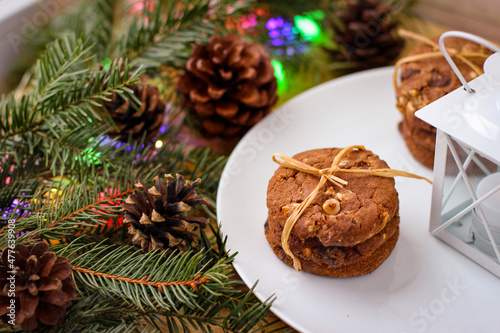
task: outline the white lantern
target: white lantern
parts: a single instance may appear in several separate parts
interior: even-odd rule
[[[460,80],[463,86],[430,104],[416,112],[417,117],[434,126],[437,130],[430,224],[430,233],[436,236],[496,275],[500,277],[500,98],[500,48],[493,43],[471,34],[455,31],[443,33],[439,42],[441,50]],[[446,37],[460,37],[479,43],[497,52],[489,57],[484,64],[484,74],[467,83],[445,48],[444,44]]]

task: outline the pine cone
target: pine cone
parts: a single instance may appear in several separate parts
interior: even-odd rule
[[[68,259],[58,256],[54,252],[50,252],[46,243],[40,242],[32,245],[17,244],[13,250],[8,247],[4,249],[1,255],[0,274],[0,315],[3,322],[19,324],[24,331],[59,324],[64,322],[66,313],[65,308],[71,305],[71,301],[76,297],[75,284],[71,277],[72,269]]]
[[[395,29],[398,23],[390,17],[392,10],[391,6],[382,5],[376,0],[347,0],[344,7],[334,12],[335,17],[329,20],[331,26],[335,32],[334,39],[339,45],[342,52],[334,52],[333,57],[335,61],[347,61],[355,63],[353,67],[357,70],[361,70],[389,65],[398,57],[404,45],[404,40],[397,35]]]
[[[147,85],[147,78],[144,74],[139,81],[140,85],[127,87],[133,91],[138,100],[142,102],[142,105],[136,107],[135,103],[124,99],[119,94],[112,92],[111,101],[103,103],[109,113],[117,126],[118,130],[112,127],[108,133],[111,138],[117,137],[122,141],[126,141],[131,133],[134,140],[137,141],[141,140],[144,132],[147,132],[145,142],[150,142],[156,135],[163,122],[165,104],[160,98],[159,92],[157,86]]]
[[[190,211],[192,206],[207,203],[206,198],[199,198],[194,189],[201,183],[200,178],[193,182],[188,181],[184,182],[184,177],[176,174],[176,181],[169,173],[166,177],[166,184],[157,177],[153,178],[156,185],[150,188],[140,181],[135,186],[137,187],[122,206],[124,214],[124,223],[129,223],[128,232],[133,235],[132,242],[142,248],[143,252],[159,249],[171,251],[177,249],[184,251],[190,247],[197,244],[200,236],[196,232],[199,226],[204,227],[207,223],[206,218],[186,216],[184,212]]]
[[[248,43],[238,36],[232,34],[225,37],[215,36],[210,39],[208,45],[197,45],[193,50],[192,55],[186,65],[186,73],[178,79],[178,90],[184,94],[187,105],[200,120],[202,132],[208,136],[221,136],[228,137],[241,135],[269,112],[277,99],[276,93],[277,83],[269,56],[261,45]]]

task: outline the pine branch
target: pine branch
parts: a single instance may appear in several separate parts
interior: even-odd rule
[[[116,218],[121,208],[119,205],[124,196],[132,193],[134,189],[130,189],[120,192],[102,199],[96,199],[85,206],[69,213],[65,215],[55,215],[61,218],[55,220],[40,230],[31,232],[27,237],[27,240],[30,241],[40,237],[45,233],[52,236],[57,232],[52,229],[57,228],[56,230],[63,229],[65,234],[67,234],[69,230],[78,230],[81,226],[89,228],[106,223],[108,218]],[[37,212],[43,214],[43,221],[48,220],[46,215],[41,212]]]
[[[237,13],[251,5],[249,0],[242,1],[224,0],[217,1],[203,0],[181,1],[169,1],[153,0],[141,2],[137,1],[132,6],[123,1],[115,0],[89,0],[81,3],[76,7],[67,11],[66,16],[55,20],[52,25],[43,35],[51,38],[64,36],[71,32],[75,34],[84,36],[95,44],[94,51],[97,56],[94,61],[101,61],[108,57],[112,58],[127,57],[133,66],[141,66],[145,68],[158,68],[161,64],[178,68],[182,68],[189,56],[192,44],[206,42],[210,36],[216,33],[218,29],[224,29],[224,19],[230,15],[234,17]]]
[[[127,324],[123,323],[121,324],[110,328],[106,328],[99,324],[92,324],[86,327],[81,327],[75,326],[69,327],[65,326],[61,328],[59,327],[50,330],[51,333],[93,333],[97,332],[102,333],[125,333],[140,332],[142,333],[155,332],[155,331],[147,329],[139,331],[137,328],[136,324]]]
[[[114,126],[109,116],[102,112],[104,103],[115,93],[138,104],[132,89],[141,74],[139,68],[133,72],[130,68],[168,66],[181,67],[189,55],[191,44],[205,41],[221,27],[220,23],[228,13],[226,5],[234,1],[156,1],[153,7],[146,6],[141,13],[130,13],[128,6],[117,0],[89,0],[83,5],[80,19],[68,24],[59,39],[48,45],[33,69],[27,92],[21,97],[13,93],[3,98],[0,104],[0,149],[9,168],[0,166],[0,201],[7,207],[15,197],[23,204],[29,203],[28,214],[18,213],[15,231],[28,232],[16,240],[26,243],[41,239],[46,240],[57,253],[68,258],[73,266],[78,296],[69,310],[64,325],[45,330],[51,332],[124,331],[136,332],[147,326],[155,331],[163,324],[173,331],[198,329],[210,332],[214,326],[230,332],[247,332],[255,330],[269,310],[270,302],[260,303],[250,291],[241,293],[242,282],[234,279],[231,263],[234,257],[225,252],[225,241],[218,226],[213,223],[201,230],[199,247],[189,252],[165,254],[158,252],[142,253],[126,243],[127,237],[105,238],[124,232],[124,228],[113,230],[106,227],[109,221],[121,218],[121,205],[138,178],[147,183],[165,173],[181,173],[189,179],[203,178],[201,191],[213,204],[199,210],[215,220],[215,194],[226,159],[202,148],[186,151],[185,146],[174,139],[175,128],[170,128],[161,139],[166,143],[160,149],[131,141],[125,145],[107,139],[104,128]],[[115,59],[108,70],[98,65],[106,56]],[[6,246],[6,233],[0,232],[0,246]]]
[[[117,325],[117,317],[111,318],[106,315],[117,310],[121,312],[119,318],[129,318],[125,321],[136,320],[129,314],[134,313],[151,318],[155,322],[161,322],[157,316],[165,314],[166,325],[174,328],[180,326],[202,327],[208,329],[216,325],[232,332],[249,332],[268,312],[271,303],[256,302],[251,290],[242,294],[240,290],[233,287],[238,285],[237,281],[230,279],[233,256],[223,258],[216,262],[203,263],[207,254],[188,252],[177,254],[173,253],[167,257],[157,251],[143,254],[131,247],[108,245],[103,242],[96,244],[81,242],[83,237],[67,245],[61,244],[52,246],[57,254],[69,258],[74,268],[73,276],[77,285],[79,294],[85,297],[70,309],[65,325],[81,325],[87,321],[96,321],[102,324],[106,317]],[[99,308],[99,303],[93,297],[106,300],[106,307]],[[219,316],[226,307],[230,309],[229,315]],[[77,308],[93,307],[83,312]],[[102,296],[92,296],[98,294]]]
[[[69,36],[50,44],[37,63],[37,77],[34,83],[34,90],[22,97],[20,101],[14,100],[14,93],[3,99],[0,105],[0,150],[16,155],[17,165],[32,157],[43,159],[41,164],[51,169],[53,173],[63,174],[66,169],[87,169],[98,163],[106,169],[112,162],[108,157],[115,153],[116,143],[112,141],[107,143],[95,139],[105,133],[100,124],[111,124],[110,118],[95,109],[103,106],[101,101],[106,101],[113,92],[126,98],[134,100],[133,92],[129,87],[136,84],[140,73],[136,72],[132,73],[126,62],[119,60],[115,61],[109,70],[90,71],[85,64],[89,58],[90,47],[86,47],[86,41]]]
[[[35,65],[36,85],[33,94],[35,98],[33,105],[34,109],[41,113],[42,117],[51,111],[43,108],[44,103],[59,93],[66,91],[64,83],[73,83],[77,79],[82,77],[88,70],[84,65],[93,55],[90,53],[91,47],[86,40],[78,39],[74,35],[70,35],[65,38],[56,40],[47,46]],[[27,126],[29,129],[31,121]]]
[[[88,6],[89,10],[84,15],[80,15],[81,20],[85,22],[93,19],[95,23],[91,25],[86,24],[94,29],[90,31],[82,31],[82,34],[90,37],[95,44],[96,61],[101,61],[110,55],[111,49],[115,42],[112,38],[118,34],[115,32],[120,30],[119,20],[124,16],[127,6],[124,6],[124,1],[116,0],[101,0],[99,1],[94,1],[96,6]],[[85,1],[84,7],[88,3],[93,1]]]
[[[209,22],[200,22],[195,25],[190,26],[180,31],[174,33],[163,38],[159,41],[153,42],[143,47],[142,52],[135,55],[132,65],[141,65],[145,68],[156,68],[162,65],[172,66],[173,68],[182,69],[189,58],[191,53],[191,48],[186,48],[187,45],[192,45],[197,44],[208,43],[209,36],[214,35],[216,26]]]
[[[110,37],[115,36],[117,31],[120,29],[119,22],[127,13],[127,9],[124,1],[118,0],[92,0],[88,1],[76,1],[67,5],[62,13],[54,17],[46,28],[40,31],[40,35],[31,42],[44,45],[56,39],[63,38],[69,34],[73,34],[77,36],[84,36],[89,39],[89,42],[94,45],[93,51],[96,56],[95,63],[98,63],[109,56],[111,46],[115,43],[110,43]]]
[[[192,280],[178,281],[163,281],[157,282],[149,281],[147,276],[145,276],[140,279],[132,279],[121,276],[113,275],[105,273],[99,272],[84,268],[75,266],[72,266],[73,271],[76,271],[96,276],[101,276],[105,278],[117,281],[125,281],[129,283],[136,284],[144,286],[152,286],[157,287],[160,292],[163,292],[165,287],[177,285],[184,286],[189,286],[196,291],[198,291],[198,286],[204,284],[208,281],[206,277],[202,277],[201,275],[196,275]]]
[[[209,37],[217,33],[217,29],[224,30],[225,18],[231,15],[233,17],[240,11],[250,6],[250,1],[241,1],[237,3],[231,0],[223,0],[215,2],[208,0],[196,0],[187,2],[170,1],[165,4],[158,0],[153,7],[163,9],[158,11],[145,9],[141,16],[147,18],[142,21],[141,29],[136,30],[132,28],[127,34],[136,37],[130,39],[126,47],[134,52],[128,52],[130,58],[134,59],[132,64],[141,64],[147,67],[157,67],[162,64],[179,69],[183,68],[191,53],[191,45],[204,43],[208,42]],[[140,37],[145,31],[147,38]],[[232,10],[227,9],[232,6]]]
[[[112,333],[125,332],[158,332],[151,323],[151,319],[159,320],[159,316],[154,314],[143,314],[137,311],[136,307],[132,307],[117,299],[103,298],[101,294],[97,292],[74,302],[67,313],[65,323],[49,331],[50,333],[83,332],[108,332]],[[146,325],[151,326],[146,329]]]
[[[27,207],[27,203],[31,198],[40,185],[40,179],[29,177],[27,170],[33,170],[36,166],[35,159],[26,160],[19,166],[16,165],[16,154],[4,155],[0,157],[0,220],[12,218],[26,214],[31,209]],[[17,204],[15,201],[17,198]]]
[[[107,196],[105,194],[110,192],[108,187],[112,181],[103,184],[97,183],[89,184],[87,180],[80,184],[75,180],[52,190],[40,191],[34,200],[45,203],[39,209],[30,215],[24,216],[17,220],[15,228],[19,231],[29,231],[31,232],[20,237],[18,241],[29,241],[40,238],[61,240],[68,236],[83,229],[87,229],[106,224],[109,218],[117,218],[120,214],[120,205],[123,199],[123,195],[127,194],[126,186],[122,194],[118,194],[121,187],[115,188],[114,193]],[[0,235],[0,242],[4,242],[6,235]],[[124,185],[115,183],[117,186]]]
[[[73,34],[62,39],[50,43],[35,65],[36,78],[33,84],[33,91],[23,96],[19,102],[14,97],[13,93],[3,99],[0,105],[0,112],[2,116],[0,120],[0,133],[5,140],[25,133],[34,131],[45,124],[49,126],[65,125],[70,127],[71,122],[75,123],[74,119],[82,115],[78,114],[71,118],[69,114],[64,114],[56,122],[54,118],[64,105],[57,105],[58,100],[67,101],[73,97],[70,91],[79,92],[78,86],[74,84],[82,81],[81,85],[85,85],[85,76],[88,71],[83,65],[91,56],[90,52],[91,48],[85,40],[77,39]]]
[[[211,331],[211,327],[219,327],[223,328],[225,332],[261,332],[263,328],[269,325],[263,318],[268,313],[271,303],[267,302],[263,303],[257,301],[253,295],[253,288],[244,293],[234,294],[233,297],[221,297],[222,302],[207,304],[204,310],[186,314],[168,312],[165,317],[167,327],[169,331],[178,331],[191,332],[190,327],[194,328],[197,332]],[[275,330],[276,332],[283,331],[283,328]],[[262,322],[264,325],[257,325],[257,322]],[[226,292],[226,296],[230,293]]]
[[[16,224],[17,231],[25,231],[32,230],[31,234],[20,237],[20,241],[41,238],[61,240],[84,228],[90,228],[101,227],[107,224],[109,219],[116,219],[121,216],[120,207],[127,196],[133,189],[135,181],[140,179],[148,184],[154,177],[169,173],[182,173],[189,179],[201,178],[203,186],[198,190],[205,195],[215,201],[215,191],[219,177],[225,162],[225,158],[211,155],[207,149],[195,149],[185,154],[183,145],[172,145],[166,144],[160,150],[149,147],[142,148],[138,145],[121,158],[115,161],[113,174],[103,173],[98,170],[88,170],[79,177],[63,182],[46,183],[44,190],[38,191],[33,201],[39,203],[44,203],[34,214],[20,218]],[[207,249],[212,246],[208,240],[203,244]],[[214,215],[215,203],[210,214]],[[4,236],[0,235],[0,244]]]
[[[196,253],[188,252],[180,254],[172,254],[165,258],[164,253],[156,252],[151,252],[144,254],[132,247],[126,246],[111,246],[103,243],[95,244],[84,244],[77,242],[73,242],[59,251],[60,255],[68,257],[73,265],[78,267],[73,276],[82,292],[87,294],[93,290],[112,298],[120,298],[127,303],[135,306],[144,311],[149,309],[160,310],[200,309],[199,300],[205,299],[199,295],[217,295],[227,287],[227,274],[230,269],[227,259],[220,261],[209,266],[202,264],[204,254],[200,252]],[[193,283],[197,287],[192,289]],[[157,287],[162,284],[162,288]]]
[[[193,38],[200,39],[207,35],[198,30],[197,36],[193,35],[188,41],[184,35],[184,43],[178,43],[174,44],[172,39],[169,44],[168,37],[177,34],[177,38],[183,35],[182,31],[190,26],[194,23],[200,24],[202,20],[206,17],[210,8],[208,0],[197,0],[186,2],[170,1],[164,2],[156,0],[147,5],[143,5],[142,13],[133,18],[127,30],[122,32],[122,38],[116,38],[125,41],[122,45],[118,45],[118,54],[126,54],[130,59],[141,58],[143,61],[147,59],[146,54],[155,55],[152,60],[156,60],[156,65],[165,61],[170,63],[179,58],[184,59],[190,42]],[[161,50],[166,57],[157,57],[162,53],[158,51]]]

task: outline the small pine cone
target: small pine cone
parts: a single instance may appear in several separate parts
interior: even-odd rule
[[[144,132],[147,132],[145,142],[151,142],[158,132],[163,122],[165,107],[165,103],[161,100],[157,86],[147,85],[147,77],[144,75],[140,77],[139,85],[128,87],[134,92],[134,96],[142,103],[139,107],[132,101],[126,100],[116,93],[112,92],[111,100],[103,103],[115,123],[117,128],[111,128],[108,133],[111,138],[117,137],[122,141],[126,141],[131,133],[134,141],[138,141],[142,139]]]
[[[398,25],[397,21],[393,20],[390,15],[392,11],[391,6],[382,5],[376,0],[346,0],[345,7],[335,11],[335,18],[329,20],[332,27],[335,33],[334,39],[340,46],[342,53],[337,52],[333,54],[334,61],[347,61],[356,63],[353,67],[357,70],[361,70],[389,65],[398,57],[404,45],[404,40],[397,35],[395,29]]]
[[[65,309],[71,305],[71,301],[76,297],[75,284],[71,276],[72,268],[67,258],[59,256],[49,250],[48,245],[42,241],[32,245],[17,244],[13,250],[8,247],[4,249],[1,255],[0,272],[0,317],[4,323],[12,323],[13,318],[16,325],[20,324],[23,330],[32,330],[46,326],[53,326],[64,322],[66,313]]]
[[[261,45],[246,42],[241,38],[233,34],[224,37],[215,36],[210,39],[208,45],[198,45],[193,49],[192,54],[186,65],[186,73],[179,78],[177,88],[184,95],[187,106],[200,121],[202,132],[209,137],[214,136],[231,137],[241,135],[268,113],[277,100],[276,92],[277,84],[270,58]]]
[[[122,207],[124,214],[124,223],[128,223],[128,232],[133,235],[132,241],[134,245],[140,246],[144,252],[160,249],[171,251],[175,249],[182,251],[188,250],[192,246],[197,244],[200,237],[197,232],[198,227],[204,227],[208,223],[205,218],[188,216],[183,213],[190,211],[192,206],[207,203],[207,199],[198,197],[195,188],[201,183],[200,178],[193,182],[188,181],[184,182],[184,177],[176,174],[176,180],[169,173],[166,177],[166,184],[158,177],[153,178],[156,186],[149,188],[142,182],[138,182],[134,191],[126,200]]]

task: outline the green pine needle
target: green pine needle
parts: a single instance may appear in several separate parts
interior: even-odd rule
[[[193,44],[206,42],[211,35],[224,30],[224,18],[246,8],[246,0],[235,6],[233,0],[153,1],[154,6],[135,12],[126,2],[117,0],[92,0],[75,2],[76,10],[57,16],[39,40],[49,41],[35,64],[30,67],[19,89],[0,98],[0,215],[16,219],[17,243],[24,243],[45,240],[58,255],[66,256],[74,267],[73,275],[78,295],[67,310],[66,321],[59,326],[46,328],[44,332],[158,332],[166,330],[188,332],[195,330],[210,333],[216,326],[228,332],[250,332],[269,324],[262,319],[268,314],[271,302],[260,302],[253,294],[253,289],[242,291],[243,283],[236,279],[232,264],[235,255],[225,252],[226,239],[216,222],[215,202],[217,187],[227,157],[216,155],[207,148],[193,148],[175,138],[180,129],[172,124],[160,138],[165,144],[160,148],[130,139],[126,144],[108,139],[107,130],[116,126],[103,106],[116,94],[136,105],[141,104],[133,91],[145,69],[152,75],[161,66],[173,71],[167,76],[171,85],[190,54]],[[194,213],[212,219],[207,228],[200,230],[200,246],[183,253],[152,252],[144,254],[130,245],[126,227],[115,227],[122,216],[121,205],[138,179],[150,184],[154,177],[181,172],[188,180],[203,179],[197,190],[200,197],[206,197],[211,205],[194,208]],[[0,232],[0,246],[4,249],[8,240],[8,233]],[[165,100],[176,101],[175,89],[169,89]],[[234,5],[234,12],[226,10],[229,4]]]

